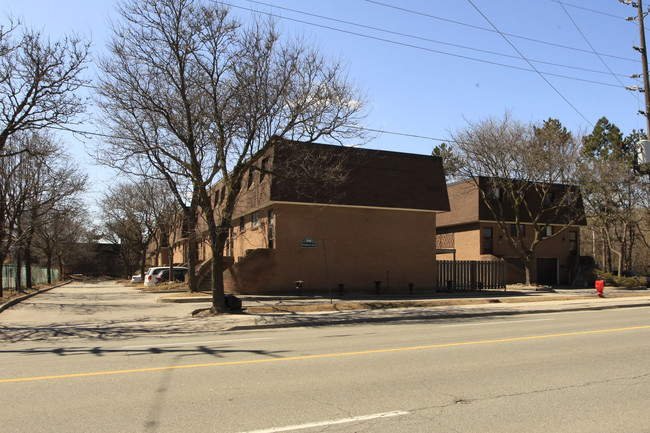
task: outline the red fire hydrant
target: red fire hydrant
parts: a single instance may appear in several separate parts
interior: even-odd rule
[[[604,280],[596,280],[595,283],[595,285],[597,292],[598,297],[604,297],[604,292],[603,294],[604,288]]]

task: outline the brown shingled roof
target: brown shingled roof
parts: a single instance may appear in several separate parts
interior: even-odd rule
[[[306,170],[300,174],[301,180],[312,177],[309,182],[297,182],[293,179],[278,176],[274,178],[271,194],[271,201],[315,203],[439,211],[449,211],[449,202],[441,158],[432,156],[318,144],[292,143],[276,147],[274,154],[274,165],[285,163],[289,166],[295,165],[292,161],[298,155],[297,162],[307,159],[320,160],[324,166],[340,165],[346,177],[339,184],[323,191],[317,174]],[[311,171],[318,171],[318,163]]]

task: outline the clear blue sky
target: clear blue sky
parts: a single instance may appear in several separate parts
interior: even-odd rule
[[[643,93],[626,91],[624,86],[643,85],[639,80],[630,79],[628,75],[641,73],[640,54],[631,48],[639,43],[638,23],[625,21],[625,17],[636,16],[636,9],[613,0],[496,0],[327,0],[267,0],[260,2],[229,0],[234,14],[250,20],[250,10],[275,14],[284,33],[304,35],[329,55],[343,59],[349,67],[349,75],[365,89],[373,106],[366,123],[369,128],[424,137],[417,138],[383,133],[367,147],[426,154],[452,131],[464,125],[466,120],[476,121],[489,116],[502,116],[507,109],[520,120],[540,122],[550,117],[557,118],[572,132],[589,131],[600,117],[605,116],[627,134],[634,129],[645,129],[645,118],[636,113],[644,108]],[[104,50],[108,19],[114,14],[114,0],[0,0],[0,9],[55,38],[72,31],[92,38],[94,55]],[[65,140],[84,165],[91,161],[84,151],[85,145],[72,136],[64,136]],[[100,170],[88,167],[100,190],[101,182],[111,177]],[[94,131],[90,123],[79,128]]]

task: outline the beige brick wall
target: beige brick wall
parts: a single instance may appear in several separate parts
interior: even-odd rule
[[[273,208],[276,216],[276,248],[271,255],[254,254],[239,261],[227,279],[231,288],[243,293],[277,292],[293,290],[296,280],[304,280],[304,292],[325,292],[328,287],[328,279],[333,291],[338,289],[338,284],[343,282],[347,291],[374,291],[374,281],[381,281],[382,290],[386,292],[407,292],[410,281],[418,288],[433,288],[435,281],[435,232],[436,214],[432,212],[418,212],[394,210],[310,205],[275,204]],[[241,239],[242,246],[254,246],[254,241],[263,246],[264,235]],[[317,243],[317,248],[301,248],[300,243],[309,236]],[[262,281],[257,274],[262,271],[264,261],[273,263],[273,271],[266,267]]]

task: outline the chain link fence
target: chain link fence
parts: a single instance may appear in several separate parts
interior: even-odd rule
[[[2,268],[2,282],[3,288],[10,289],[16,289],[16,285],[17,269],[16,265],[10,264],[4,264]],[[31,266],[32,285],[43,283],[47,283],[48,280],[47,275],[47,269],[45,268]],[[25,288],[26,278],[26,269],[24,265],[21,269],[21,286]],[[59,269],[51,269],[51,281],[53,282],[59,279]]]

